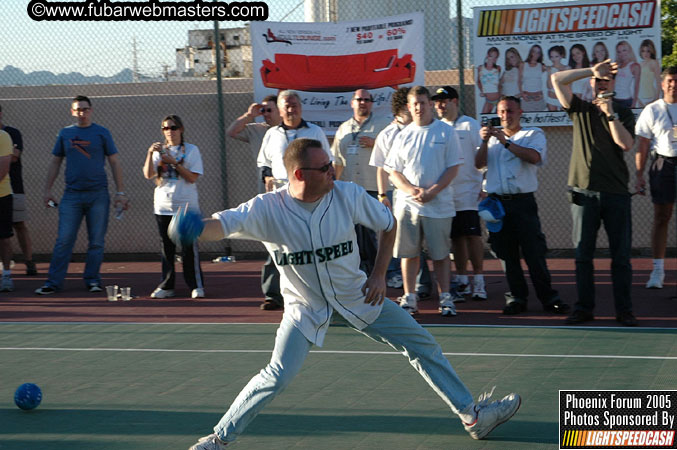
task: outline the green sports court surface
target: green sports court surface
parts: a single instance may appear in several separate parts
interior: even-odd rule
[[[475,396],[496,386],[495,397],[500,398],[512,391],[521,394],[524,403],[513,419],[493,431],[484,442],[470,439],[460,423],[402,356],[346,327],[331,327],[323,348],[314,348],[298,378],[253,421],[234,448],[253,449],[548,449],[558,448],[558,389],[674,389],[677,384],[677,330],[669,329],[578,328],[441,326],[428,328],[439,342],[450,361]],[[187,449],[210,430],[245,383],[267,363],[273,343],[276,324],[206,324],[0,323],[0,449]],[[43,390],[43,402],[35,411],[21,411],[13,404],[13,391],[24,382],[36,382]]]

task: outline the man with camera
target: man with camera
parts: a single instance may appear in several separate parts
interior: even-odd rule
[[[521,123],[522,109],[518,98],[511,96],[502,96],[497,105],[497,111],[502,129],[483,121],[480,135],[482,142],[475,157],[475,166],[479,169],[487,168],[486,177],[486,189],[490,196],[501,202],[505,213],[501,225],[495,225],[490,232],[489,243],[499,259],[503,261],[510,292],[505,294],[506,304],[502,314],[513,315],[527,311],[528,286],[520,263],[520,249],[528,267],[534,289],[545,311],[557,314],[565,314],[570,307],[562,302],[557,291],[552,288],[550,274],[545,257],[547,246],[538,215],[538,209],[534,195],[538,186],[537,171],[546,161],[546,136],[540,128],[522,128]]]
[[[634,117],[631,110],[613,101],[614,78],[618,65],[607,60],[588,68],[561,71],[552,75],[551,80],[557,97],[573,122],[573,145],[569,171],[568,184],[572,189],[573,242],[576,248],[576,280],[578,299],[573,314],[565,320],[567,324],[580,324],[594,320],[595,293],[593,260],[598,230],[603,221],[607,233],[612,261],[611,267],[613,290],[617,321],[626,326],[637,326],[637,320],[633,314],[630,292],[632,277],[632,269],[630,260],[631,242],[631,199],[628,189],[629,173],[623,155],[634,146]],[[582,100],[573,94],[570,84],[582,78],[589,78],[595,99],[591,102]]]

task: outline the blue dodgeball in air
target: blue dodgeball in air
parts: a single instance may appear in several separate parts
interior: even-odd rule
[[[31,410],[37,407],[41,403],[42,397],[42,393],[40,387],[32,383],[24,383],[17,388],[14,397],[15,404],[22,410]]]
[[[204,223],[200,214],[196,212],[188,210],[180,214],[180,219],[178,223],[178,232],[182,244],[192,244],[201,234],[204,228]]]

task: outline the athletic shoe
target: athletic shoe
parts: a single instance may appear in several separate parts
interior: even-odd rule
[[[418,300],[418,295],[409,293],[411,294],[406,294],[398,298],[400,307],[401,307],[412,315],[416,314],[418,311],[417,304]]]
[[[38,295],[50,295],[55,293],[56,291],[53,287],[46,285],[45,285],[33,291]]]
[[[403,287],[403,282],[402,277],[400,274],[396,274],[389,278],[386,283],[388,287],[393,288],[399,289]]]
[[[191,297],[194,299],[199,298],[203,298],[205,297],[205,293],[203,288],[197,288],[192,290]]]
[[[11,277],[7,275],[3,275],[1,280],[0,283],[0,292],[12,292],[14,289],[13,281],[12,281]]]
[[[30,276],[34,276],[38,274],[36,266],[34,262],[32,261],[26,261],[25,266],[26,264],[26,275]]]
[[[472,297],[473,300],[487,300],[487,292],[486,294],[484,279],[482,278],[474,278],[472,285],[473,290]]]
[[[459,283],[456,290],[458,294],[462,296],[466,295],[470,295],[472,292],[470,283],[466,282],[467,283],[460,283],[459,281]]]
[[[648,281],[646,284],[646,288],[651,289],[663,289],[663,283],[665,275],[663,270],[657,269],[654,268],[651,273]]]
[[[100,284],[96,283],[90,283],[87,288],[89,292],[94,293],[102,292],[103,290],[102,286]]]
[[[477,415],[475,421],[471,424],[463,423],[465,430],[469,433],[472,438],[477,440],[482,439],[490,433],[495,428],[510,419],[517,411],[521,404],[521,399],[518,394],[512,393],[502,399],[497,401],[489,402],[495,386],[491,392],[482,394],[478,399],[478,403],[474,405],[474,410]]]
[[[460,294],[457,290],[453,288],[449,290],[450,297],[451,295],[451,300],[455,303],[463,303],[467,300],[466,299],[465,295]]]
[[[167,290],[160,288],[156,288],[150,295],[151,298],[161,299],[173,297],[175,296],[175,292],[173,289],[169,290]]]
[[[16,261],[12,260],[10,262],[10,270],[14,268],[15,266],[15,262]],[[0,270],[5,270],[4,265],[0,260]]]
[[[450,293],[441,293],[439,301],[439,311],[442,316],[456,316],[457,314],[454,302]]]
[[[197,443],[190,447],[189,450],[224,450],[227,444],[221,441],[216,434],[211,434],[199,439]]]

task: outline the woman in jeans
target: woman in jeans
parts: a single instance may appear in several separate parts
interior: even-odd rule
[[[174,265],[176,250],[176,246],[168,236],[167,231],[172,217],[180,206],[188,205],[188,208],[199,212],[198,194],[196,182],[203,173],[203,163],[198,146],[184,142],[184,125],[177,115],[170,115],[163,119],[161,128],[165,139],[165,143],[155,142],[149,147],[143,169],[144,175],[147,179],[155,179],[156,183],[154,194],[154,212],[162,242],[162,281],[151,294],[151,298],[167,298],[175,296],[175,269]],[[203,276],[200,265],[197,242],[190,246],[182,246],[182,258],[184,279],[190,289],[192,298],[204,298]]]

